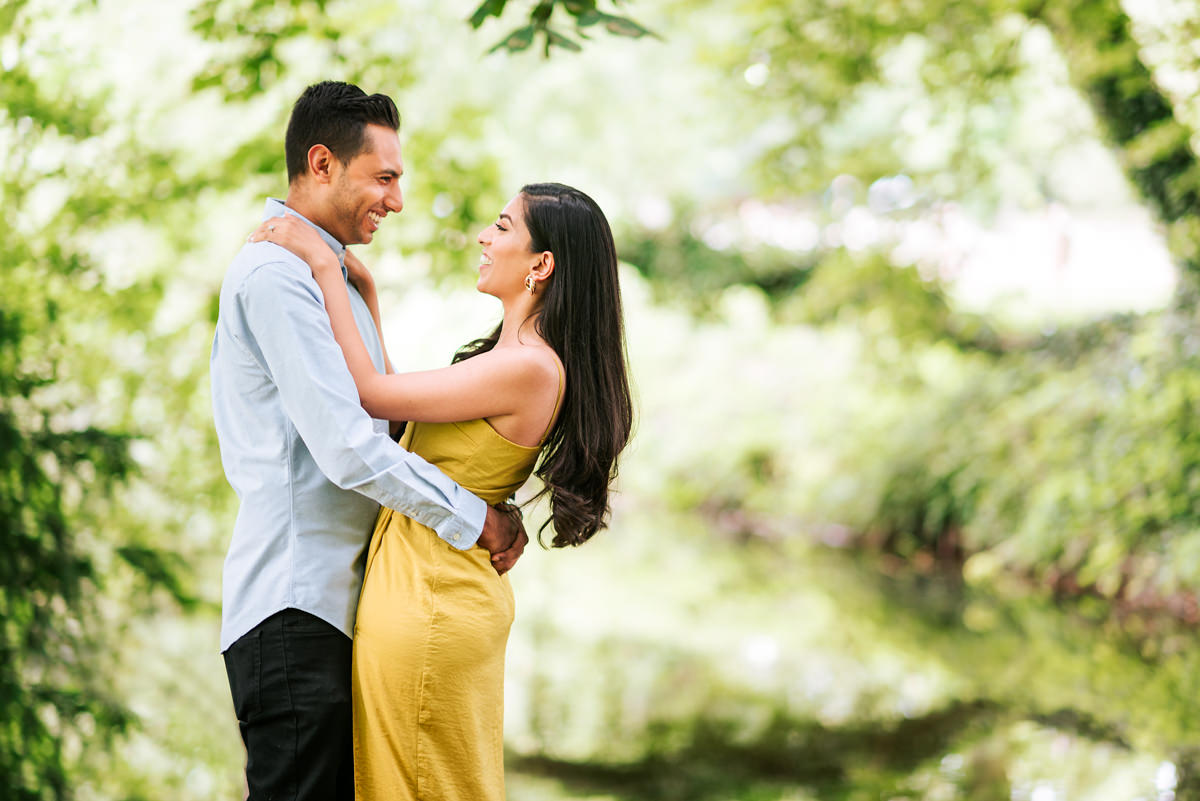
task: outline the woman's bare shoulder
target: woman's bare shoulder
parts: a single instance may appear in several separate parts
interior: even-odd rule
[[[543,342],[534,342],[497,347],[482,356],[491,358],[494,367],[503,370],[527,386],[532,385],[557,387],[561,375],[565,374],[561,360],[553,349]]]

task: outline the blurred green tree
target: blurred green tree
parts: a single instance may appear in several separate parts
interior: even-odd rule
[[[1197,67],[1187,43],[1200,24],[1194,15],[1176,14],[1165,33],[1136,25],[1119,0],[994,0],[918,3],[895,0],[880,2],[740,0],[720,7],[726,23],[696,35],[696,62],[711,65],[714,86],[734,119],[743,121],[743,138],[757,144],[754,191],[758,198],[825,222],[839,219],[837,177],[860,188],[848,201],[885,218],[908,221],[943,203],[966,204],[986,214],[1002,203],[1030,207],[1071,200],[1058,174],[1060,158],[1082,143],[1099,141],[1109,148],[1138,196],[1167,228],[1170,249],[1189,279],[1180,286],[1187,306],[1200,272],[1200,169],[1191,142],[1198,121],[1192,96],[1164,91],[1157,69],[1167,52],[1173,54],[1169,69],[1182,72]],[[831,246],[818,245],[814,251],[776,260],[769,284],[736,247],[698,264],[698,271],[713,270],[697,282],[699,292],[740,283],[761,286],[771,297],[786,298],[820,265]],[[659,259],[636,262],[651,278],[669,283],[675,276],[658,268],[684,256],[681,243],[659,242],[656,232],[630,232],[636,251],[659,250]],[[899,177],[908,184],[900,203],[888,202],[887,183]],[[698,208],[680,225],[737,210]],[[1145,45],[1153,37],[1172,40],[1148,55]],[[695,5],[679,3],[672,7],[682,14]]]
[[[4,108],[0,123],[5,168],[0,184],[0,203],[10,211],[2,244],[6,291],[0,301],[0,548],[7,554],[0,567],[0,611],[4,618],[0,672],[0,710],[6,725],[0,729],[0,768],[6,797],[21,799],[63,798],[69,796],[64,748],[97,730],[105,736],[125,726],[126,715],[88,664],[96,649],[92,603],[98,580],[97,557],[89,546],[110,506],[106,498],[132,468],[128,447],[133,434],[123,427],[101,424],[66,375],[94,358],[109,361],[101,343],[78,351],[80,326],[94,319],[99,333],[111,322],[128,331],[146,311],[144,288],[109,297],[87,248],[59,236],[64,230],[93,230],[93,219],[115,200],[95,182],[77,192],[67,182],[73,165],[60,155],[91,134],[102,119],[101,103],[62,96],[21,63],[6,63],[0,79]],[[6,3],[0,27],[5,48],[33,46],[35,15],[26,2]],[[117,320],[107,320],[116,301],[131,301]]]
[[[1044,24],[1053,34],[1069,66],[1072,81],[1089,102],[1108,141],[1115,147],[1124,171],[1167,230],[1172,253],[1186,271],[1189,280],[1183,286],[1191,297],[1200,283],[1200,166],[1190,142],[1195,132],[1176,112],[1176,101],[1159,86],[1152,69],[1143,58],[1142,44],[1134,37],[1133,23],[1118,0],[1032,0],[1022,7],[1032,24]],[[1190,24],[1193,29],[1200,21],[1193,17]]]
[[[166,271],[159,255],[179,200],[195,195],[198,186],[179,174],[177,154],[141,143],[136,128],[113,119],[115,87],[75,79],[86,68],[69,57],[54,13],[89,11],[90,3],[57,5],[17,0],[0,6],[0,164],[0,203],[6,210],[0,249],[5,291],[0,299],[0,551],[0,615],[3,619],[0,650],[0,797],[33,800],[72,798],[82,765],[104,765],[104,752],[134,719],[113,689],[114,639],[130,615],[162,603],[197,604],[192,584],[180,567],[189,548],[179,533],[193,512],[175,503],[176,494],[194,493],[197,503],[211,498],[211,487],[166,467],[162,452],[190,455],[175,423],[190,412],[199,385],[194,379],[164,380],[181,354],[181,337],[161,325]],[[162,218],[168,229],[150,236],[137,221]],[[187,233],[175,240],[186,248]]]

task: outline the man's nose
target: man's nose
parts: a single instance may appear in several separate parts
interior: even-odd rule
[[[397,183],[385,196],[385,205],[388,210],[393,213],[397,213],[401,211],[403,207],[403,198],[402,191]]]

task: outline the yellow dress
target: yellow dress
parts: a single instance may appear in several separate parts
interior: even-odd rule
[[[506,644],[514,613],[514,599],[508,577],[495,574],[488,551],[478,546],[466,551],[455,550],[430,529],[389,509],[382,509],[371,541],[353,641],[353,734],[356,801],[500,801],[505,798],[503,770],[503,675]],[[465,488],[492,505],[507,499],[532,472],[540,447],[520,446],[502,437],[484,419],[460,423],[409,423],[401,445],[432,463]]]

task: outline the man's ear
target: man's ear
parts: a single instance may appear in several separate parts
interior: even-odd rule
[[[332,179],[333,162],[335,158],[330,150],[325,145],[317,144],[311,147],[307,154],[307,164],[312,177],[320,184],[330,183]]]
[[[554,254],[550,251],[543,251],[540,255],[539,260],[531,268],[531,273],[538,281],[543,281],[550,277],[554,271],[555,267]]]

